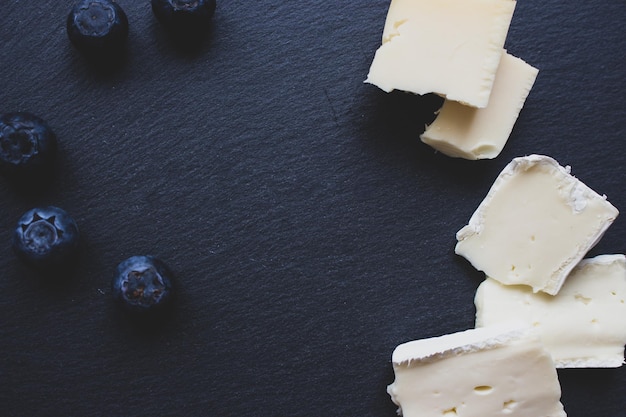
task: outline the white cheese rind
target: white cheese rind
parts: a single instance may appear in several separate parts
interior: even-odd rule
[[[621,255],[602,255],[581,261],[570,274],[558,294],[554,296],[541,293],[534,293],[528,286],[506,286],[488,278],[478,288],[475,298],[477,327],[501,326],[507,323],[521,320],[531,326],[553,358],[557,368],[571,368],[590,367],[595,368],[620,367],[624,362],[624,347],[626,340],[626,256]]]
[[[405,364],[424,363],[482,350],[486,350],[503,346],[513,341],[526,337],[530,329],[524,322],[519,322],[479,329],[473,329],[441,336],[407,342],[400,345],[395,348],[392,355],[392,363],[397,364]]]
[[[531,155],[513,159],[498,176],[485,198],[471,217],[468,224],[458,231],[455,252],[469,260],[476,269],[483,271],[490,277],[508,285],[530,285],[535,292],[542,291],[552,295],[557,293],[569,273],[584,256],[598,241],[620,212],[607,200],[570,174],[569,169],[561,166],[552,158],[541,155]]]
[[[397,347],[392,357],[395,379],[387,390],[393,402],[399,406],[399,413],[407,417],[436,417],[449,416],[480,417],[502,415],[514,417],[562,417],[566,415],[560,402],[561,391],[556,371],[550,356],[542,347],[538,339],[531,336],[528,329],[516,327],[509,329],[499,328],[474,329],[440,337],[409,342]]]
[[[383,44],[376,52],[365,82],[373,84],[385,91],[401,90],[418,94],[436,93],[452,100],[461,102],[471,106],[483,108],[487,106],[495,76],[503,51],[504,44],[516,3],[512,0],[392,0],[383,32]]]
[[[437,150],[449,156],[463,158],[471,160],[482,159],[492,159],[499,155],[509,138],[521,110],[538,74],[538,69],[509,54],[505,53],[502,57],[497,71],[488,106],[482,109],[467,106],[454,101],[446,100],[433,123],[429,125],[420,137],[422,141]]]

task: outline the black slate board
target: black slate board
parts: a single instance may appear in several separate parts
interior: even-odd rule
[[[465,224],[498,173],[514,157],[532,153],[550,154],[617,207],[625,210],[626,66],[626,4],[622,1],[588,2],[523,0],[518,3],[506,44],[508,51],[541,69],[507,147],[492,161],[463,161],[440,155],[417,139],[439,104],[438,98],[384,93],[363,82],[380,39],[388,1],[219,2],[211,35],[200,47],[186,51],[173,44],[152,16],[149,1],[119,0],[131,24],[127,61],[107,71],[93,67],[69,45],[63,24],[72,2],[5,0],[0,19],[0,112],[30,111],[48,120],[60,139],[60,165],[51,186],[37,194],[15,190],[5,181],[0,182],[0,411],[2,416],[395,416],[395,409],[384,389],[394,380],[389,356],[398,343],[472,328],[474,315],[473,294],[482,276],[453,252],[456,231]],[[22,212],[42,203],[62,206],[76,218],[83,235],[82,253],[74,278],[64,286],[47,285],[18,263],[10,251],[11,231]],[[144,252],[162,257],[176,271],[181,291],[175,313],[157,330],[129,325],[111,303],[109,285],[118,261]],[[559,371],[565,408],[570,417],[600,417],[625,415],[626,369]],[[625,252],[626,221],[619,217],[590,255]]]

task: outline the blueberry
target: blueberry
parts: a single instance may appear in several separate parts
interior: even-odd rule
[[[117,269],[117,274],[112,282],[112,291],[114,298],[130,311],[145,313],[160,310],[171,302],[172,294],[172,274],[169,268],[160,260],[152,256],[133,256],[120,263]]]
[[[155,16],[160,23],[166,28],[174,33],[181,34],[192,34],[195,32],[200,32],[207,29],[215,12],[216,4],[216,0],[151,0],[152,9]]]
[[[96,53],[119,50],[127,40],[129,28],[128,20],[124,11],[116,2],[109,0],[81,0],[73,7],[68,16],[66,25],[69,39],[77,48],[86,52]]]
[[[79,233],[77,224],[67,212],[60,208],[52,206],[30,209],[19,220],[13,235],[13,248],[17,256],[26,263],[36,267],[44,268],[65,266],[74,256],[78,247]]]
[[[57,142],[55,134],[44,120],[32,114],[24,112],[18,112],[0,115],[0,172],[7,177],[28,178],[45,174],[51,169],[56,156]]]

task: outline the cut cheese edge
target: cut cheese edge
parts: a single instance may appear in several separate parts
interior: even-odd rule
[[[420,94],[435,93],[471,106],[483,108],[487,106],[516,3],[512,0],[392,0],[383,32],[383,44],[376,52],[365,82],[375,85],[384,91],[400,90]]]
[[[533,328],[551,355],[558,368],[570,368],[591,367],[595,368],[618,367],[624,363],[624,347],[626,340],[626,256],[620,255],[602,255],[581,261],[571,273],[556,296],[539,293],[534,293],[528,286],[505,286],[489,278],[479,285],[475,298],[477,327],[500,326],[508,322],[523,321]]]
[[[605,196],[600,195],[570,174],[569,167],[562,167],[551,157],[540,155],[531,155],[513,159],[498,176],[485,198],[471,217],[468,224],[458,231],[455,252],[464,257],[478,270],[506,285],[529,285],[535,292],[542,291],[552,295],[557,293],[570,272],[599,240],[618,215],[618,210],[608,202]]]
[[[429,125],[421,136],[421,140],[435,149],[449,156],[463,158],[471,160],[482,159],[492,159],[499,155],[508,140],[521,110],[538,74],[538,70],[524,61],[509,54],[505,53],[502,57],[497,71],[488,106],[480,109],[464,105],[454,101],[446,100],[433,123]]]
[[[560,402],[561,391],[555,367],[549,354],[545,351],[537,338],[532,336],[528,328],[509,325],[470,330],[434,338],[413,341],[397,346],[392,356],[395,378],[394,382],[388,386],[388,392],[395,404],[399,406],[399,413],[407,417],[434,417],[451,416],[480,417],[500,415],[515,417],[562,417],[566,415]]]

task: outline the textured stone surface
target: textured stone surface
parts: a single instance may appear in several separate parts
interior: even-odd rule
[[[626,206],[624,157],[626,132],[624,4],[525,0],[518,3],[507,42],[508,50],[541,70],[507,146],[493,161],[458,161],[436,153],[417,138],[441,101],[436,98],[384,93],[363,83],[381,36],[387,1],[219,2],[209,40],[192,51],[175,47],[152,16],[149,1],[119,1],[131,21],[127,60],[111,70],[95,69],[69,44],[64,27],[68,3],[45,0],[36,3],[10,0],[3,4],[0,50],[0,112],[30,111],[46,119],[60,138],[60,165],[49,188],[35,194],[14,189],[0,180],[0,402],[3,416],[151,416],[395,416],[395,409],[384,389],[393,379],[390,358],[394,346],[405,341],[467,329],[474,324],[473,294],[482,276],[453,253],[456,231],[465,224],[502,168],[514,157],[542,152],[573,168],[573,173],[624,212]],[[62,206],[77,220],[83,236],[82,255],[72,280],[60,288],[43,283],[18,263],[10,251],[10,233],[21,213],[40,203]],[[161,257],[176,272],[181,291],[175,315],[158,333],[125,323],[112,304],[109,286],[118,262],[131,255],[148,253]],[[563,402],[570,417],[618,416],[625,409],[626,369],[562,371]],[[619,217],[592,253],[625,253],[626,219]]]

